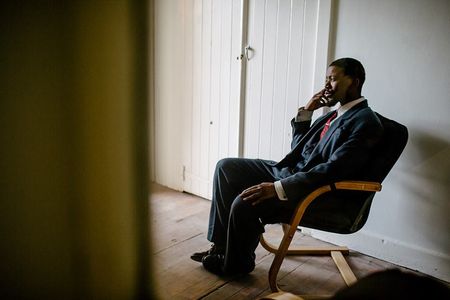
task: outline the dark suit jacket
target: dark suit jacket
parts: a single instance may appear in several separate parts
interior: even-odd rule
[[[311,125],[311,121],[301,122],[291,121],[293,131],[292,150],[279,162],[271,166],[280,170],[281,183],[286,193],[289,202],[298,202],[315,189],[325,184],[341,180],[352,180],[364,173],[363,167],[371,155],[372,150],[382,136],[383,132],[382,124],[376,115],[368,106],[367,101],[363,101],[352,108],[343,115],[333,122],[325,136],[320,141],[320,133],[331,114],[331,112],[319,118]]]

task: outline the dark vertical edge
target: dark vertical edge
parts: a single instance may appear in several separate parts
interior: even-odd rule
[[[135,299],[155,299],[155,291],[153,288],[151,272],[152,268],[150,256],[151,242],[151,232],[149,229],[149,215],[150,211],[149,202],[150,191],[149,178],[149,126],[151,121],[148,114],[149,108],[149,95],[152,91],[149,88],[149,73],[151,77],[153,70],[149,70],[149,51],[152,41],[150,34],[153,34],[153,27],[149,27],[153,19],[153,0],[144,1],[134,0],[129,3],[131,3],[131,33],[134,52],[132,65],[133,67],[133,76],[132,113],[131,125],[132,133],[132,141],[134,148],[134,173],[135,179],[134,184],[136,216],[137,251],[136,255],[137,259],[137,285]]]

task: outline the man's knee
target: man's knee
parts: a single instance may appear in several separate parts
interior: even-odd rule
[[[218,161],[216,165],[216,170],[220,169],[221,170],[225,170],[229,168],[235,164],[236,160],[236,158],[223,158]]]
[[[239,196],[237,197],[236,197],[232,204],[231,209],[231,214],[234,218],[241,219],[248,219],[251,215],[255,213],[254,208],[251,204],[250,202],[242,200],[243,199]]]
[[[227,175],[236,173],[233,171],[235,170],[239,160],[239,158],[224,158],[220,160],[219,160],[216,165],[215,174],[216,176],[220,174],[223,176],[229,177]]]

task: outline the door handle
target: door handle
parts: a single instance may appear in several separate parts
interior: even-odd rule
[[[237,60],[243,60],[244,58],[248,61],[249,61],[251,57],[250,58],[249,51],[253,51],[253,50],[249,45],[244,48],[244,53],[239,55],[237,58]]]
[[[248,45],[245,47],[245,57],[247,60],[248,61],[249,61],[251,57],[250,58],[249,52],[254,50]]]

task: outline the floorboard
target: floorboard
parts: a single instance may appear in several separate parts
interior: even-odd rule
[[[154,268],[153,272],[157,286],[158,293],[161,299],[228,299],[232,300],[247,299],[256,299],[270,293],[268,282],[268,272],[274,256],[260,246],[256,250],[256,268],[250,275],[232,278],[222,278],[205,271],[201,264],[190,259],[190,254],[202,250],[208,249],[210,244],[206,239],[206,234],[210,204],[208,200],[184,193],[179,192],[154,184],[152,188],[151,203],[151,225],[153,242],[152,257]],[[283,263],[278,276],[279,287],[284,290],[297,294],[331,295],[346,285],[333,262],[331,257],[311,256],[287,256]],[[377,271],[399,267],[384,261],[352,251],[346,259],[358,279]],[[277,225],[266,226],[265,238],[275,244],[281,240],[282,233],[281,226]],[[314,245],[324,246],[328,244],[298,232],[294,237],[293,244]]]

